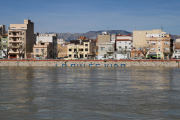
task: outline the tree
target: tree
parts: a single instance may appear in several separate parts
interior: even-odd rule
[[[128,53],[127,48],[123,49],[124,48],[119,48],[119,51],[118,52],[124,56],[124,59],[127,54]]]
[[[0,45],[0,50],[2,50],[6,57],[6,59],[7,59],[9,55],[9,51],[12,49],[12,45],[11,44],[8,48],[5,44],[5,47],[4,45]]]
[[[22,58],[23,54],[24,56],[26,52],[26,45],[22,44],[21,43],[18,47],[18,50],[19,54],[18,52],[19,58]]]
[[[106,52],[108,55],[108,57],[112,55],[114,52],[114,51],[113,47],[108,47],[108,50]]]
[[[140,47],[139,48],[140,52],[143,54],[143,58],[145,58],[146,60],[146,55],[148,52],[150,48],[150,45],[145,45]]]
[[[57,60],[58,53],[62,51],[63,50],[59,48],[55,48],[50,51],[50,55],[52,58],[56,58]]]

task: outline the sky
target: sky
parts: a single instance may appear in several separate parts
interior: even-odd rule
[[[43,32],[70,33],[84,33],[89,31],[108,30],[125,30],[131,32],[134,30],[144,30],[161,29],[161,25],[163,27],[163,31],[175,35],[180,35],[180,0],[0,0],[0,24],[5,24],[7,29],[11,24],[23,23],[25,19],[30,19],[34,24],[34,32],[45,33]]]

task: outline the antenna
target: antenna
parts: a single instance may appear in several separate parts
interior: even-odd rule
[[[135,29],[136,31],[136,26]]]
[[[29,15],[28,18],[29,20]]]
[[[163,25],[161,25],[161,29],[163,32]]]

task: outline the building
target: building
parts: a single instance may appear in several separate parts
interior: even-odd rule
[[[34,58],[39,57],[43,59],[48,59],[52,58],[52,42],[39,42],[38,44],[34,44],[33,49],[33,53],[31,53],[31,58]]]
[[[175,46],[173,54],[173,58],[178,59],[180,59],[180,43],[178,42],[179,43],[175,43]]]
[[[71,43],[65,43],[63,44],[58,44],[58,48],[59,52],[58,54],[58,58],[68,58],[67,45]]]
[[[107,32],[102,32],[102,34],[99,34],[98,37],[98,45],[100,43],[104,43],[109,42],[110,43],[111,42],[111,38],[109,37],[111,37],[109,33]]]
[[[142,46],[146,45],[146,34],[153,34],[151,35],[156,34],[162,34],[166,33],[161,31],[163,30],[160,29],[156,29],[158,30],[151,30],[137,31],[133,31],[133,47],[138,48],[142,47]]]
[[[8,34],[3,34],[3,35],[1,35],[0,44],[2,50],[0,50],[0,58],[2,59],[2,58],[6,58],[6,55],[7,55],[7,49],[8,49]],[[4,52],[6,52],[4,53]],[[6,53],[6,54],[5,54]]]
[[[51,42],[52,44],[52,54],[53,54],[52,58],[56,58],[57,56],[57,51],[58,53],[57,46],[57,34],[53,33],[55,34],[40,34],[37,36],[36,37],[36,44],[40,43],[38,42],[43,42],[43,43],[47,42]]]
[[[10,24],[10,27],[8,31],[8,46],[12,46],[12,48],[9,52],[9,57],[10,59],[15,58],[28,58],[27,55],[27,53],[29,53],[33,52],[34,36],[34,23],[30,21],[32,20],[25,19],[24,22],[24,24]]]
[[[65,40],[63,39],[57,39],[57,44],[64,44],[65,42]]]
[[[5,25],[0,25],[0,36],[4,34],[5,34]]]
[[[114,43],[107,42],[105,43],[99,43],[98,46],[98,56],[95,58],[99,59],[108,58],[112,58],[112,56],[114,52]]]
[[[111,43],[115,43],[116,39],[116,34],[111,34]]]
[[[165,59],[170,59],[172,55],[173,49],[173,39],[171,39],[170,34],[165,34],[159,33],[161,34],[146,34],[146,46],[149,47],[148,56],[146,56],[153,59],[153,58],[157,59],[155,58],[162,59],[160,58]]]
[[[77,58],[85,59],[89,59],[87,58],[91,55],[89,55],[90,51],[90,41],[86,41],[88,42],[83,42],[82,44],[78,44],[72,43],[67,45],[67,49],[68,59],[79,59]]]

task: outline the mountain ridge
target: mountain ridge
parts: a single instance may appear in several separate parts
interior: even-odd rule
[[[107,30],[101,30],[97,31],[91,31],[84,33],[57,33],[58,39],[64,39],[65,41],[76,40],[78,36],[85,36],[87,38],[92,39],[96,39],[98,34],[100,34],[105,31],[107,31]],[[123,30],[108,30],[108,31],[110,34],[119,34],[124,35],[131,34],[132,36],[132,32],[130,32]],[[52,31],[51,33],[53,33]]]

